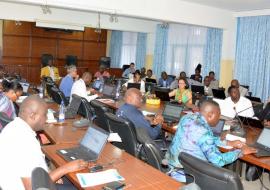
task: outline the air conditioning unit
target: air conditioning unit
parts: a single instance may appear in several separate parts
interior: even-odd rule
[[[66,30],[69,30],[84,31],[84,26],[82,26],[72,23],[59,22],[53,21],[44,21],[38,20],[36,21],[36,25],[37,27],[50,28]]]

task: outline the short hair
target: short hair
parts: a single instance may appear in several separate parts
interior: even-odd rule
[[[204,79],[204,80],[208,78],[209,78],[209,76],[205,76]]]
[[[135,63],[133,62],[131,62],[130,65],[135,65]]]
[[[152,73],[154,72],[150,69],[149,70],[148,68],[147,73],[148,71]]]
[[[210,75],[211,74],[215,75],[215,72],[214,71],[210,71],[209,74]]]
[[[24,90],[23,89],[21,85],[17,80],[13,80],[11,81],[7,79],[5,79],[2,81],[3,91],[4,92],[8,92],[10,90],[14,90],[15,92],[20,91]]]
[[[139,74],[141,77],[141,73],[140,70],[137,70],[134,72],[134,77],[135,75],[135,74]]]
[[[235,86],[230,86],[228,89],[228,94],[230,94],[233,89],[239,89]]]
[[[67,67],[66,65],[67,72],[70,72],[77,69],[76,65],[68,65]]]
[[[163,71],[161,74],[162,77],[163,74],[167,75],[166,71]]]
[[[202,110],[206,107],[204,106],[210,105],[215,107],[219,109],[220,109],[219,104],[216,102],[212,100],[208,99],[209,100],[205,100],[201,103],[200,108],[200,110]]]

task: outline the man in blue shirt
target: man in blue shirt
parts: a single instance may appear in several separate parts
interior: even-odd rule
[[[129,75],[134,73],[136,69],[135,68],[135,64],[134,63],[130,63],[130,67],[125,70],[122,75],[122,77],[127,78],[129,78]]]
[[[246,145],[240,141],[221,141],[220,137],[215,137],[212,132],[211,127],[215,127],[219,121],[220,113],[220,109],[218,104],[213,101],[207,100],[201,105],[200,109],[200,113],[190,114],[185,115],[180,121],[175,135],[171,144],[165,156],[170,166],[178,167],[182,168],[182,166],[178,159],[180,152],[185,152],[203,160],[206,160],[217,166],[221,167],[225,165],[233,162],[240,157],[247,154],[255,153],[256,149],[251,148]],[[236,149],[231,151],[224,153],[220,153],[218,146],[220,145],[227,145]]]
[[[167,74],[164,70],[161,74],[161,78],[159,79],[158,84],[159,86],[169,88],[171,84],[173,81],[173,80],[170,76],[169,78]]]
[[[65,97],[70,97],[71,89],[74,82],[74,78],[78,78],[77,71],[77,69],[75,65],[69,65],[71,66],[67,66],[67,72],[68,74],[61,80],[60,87],[59,87],[62,92],[64,93]]]
[[[133,123],[136,128],[142,127],[146,129],[148,133],[149,136],[154,140],[158,138],[160,134],[161,130],[161,125],[163,121],[163,118],[160,114],[153,118],[147,117],[146,118],[143,114],[139,109],[141,107],[142,103],[142,96],[141,92],[137,89],[133,88],[131,88],[126,91],[124,99],[125,100],[125,104],[123,105],[117,110],[116,114],[119,118],[120,117],[130,120]]]

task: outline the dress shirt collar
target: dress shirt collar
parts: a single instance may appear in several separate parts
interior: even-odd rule
[[[16,123],[16,127],[24,128],[23,129],[23,131],[28,134],[33,136],[36,137],[36,133],[24,120],[19,117],[17,117],[14,119],[14,123]]]

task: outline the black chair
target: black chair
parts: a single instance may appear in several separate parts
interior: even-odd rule
[[[150,165],[161,171],[165,171],[163,167],[162,169],[162,155],[159,149],[156,144],[152,141],[148,141],[143,144],[143,148],[145,155],[146,159],[145,161]]]
[[[94,110],[95,115],[94,122],[96,125],[100,127],[106,131],[110,132],[110,128],[106,120],[105,113],[109,111],[109,108],[104,104],[97,100],[92,100],[90,103],[91,106]]]
[[[174,75],[169,75],[167,76],[174,80],[176,79],[176,76]]]
[[[32,172],[31,180],[32,184],[32,190],[57,190],[56,186],[51,179],[47,171],[40,167],[36,167]]]
[[[122,68],[123,73],[126,69],[130,67],[130,65],[123,65]]]
[[[81,103],[78,110],[78,114],[87,119],[90,121],[91,121],[94,115],[93,109],[91,107],[89,102],[84,98],[74,94],[73,93],[72,98],[79,98],[81,99]]]
[[[51,97],[52,95],[51,88],[53,87],[57,88],[56,84],[55,83],[47,82],[45,83],[46,87],[47,94]]]
[[[14,119],[9,118],[4,112],[0,112],[0,121],[1,125],[0,128],[0,134],[1,132],[6,125]]]
[[[213,165],[212,164],[205,161],[192,156],[187,153],[183,152],[179,154],[179,159],[184,168],[184,170],[186,174],[187,183],[191,183],[195,180],[196,184],[198,184],[201,189],[202,190],[210,190],[214,189],[223,190],[243,190],[243,186],[241,182],[240,177],[235,173],[231,171],[224,168],[220,168]],[[190,175],[194,177],[194,179],[190,176]]]
[[[245,88],[249,91],[249,86],[247,85],[239,85]]]
[[[117,116],[111,113],[107,112],[106,111],[105,115],[107,122],[111,131],[111,132],[116,133],[119,135],[122,141],[123,142],[114,142],[113,144],[119,148],[124,150],[130,154],[137,157],[139,154],[140,147],[141,147],[137,140],[136,135],[136,133],[134,125],[129,121],[125,119],[117,117]]]
[[[55,102],[60,105],[63,100],[64,103],[66,107],[69,103],[65,96],[64,96],[63,92],[61,92],[58,88],[54,87],[52,87],[51,90],[51,96],[54,102]]]

